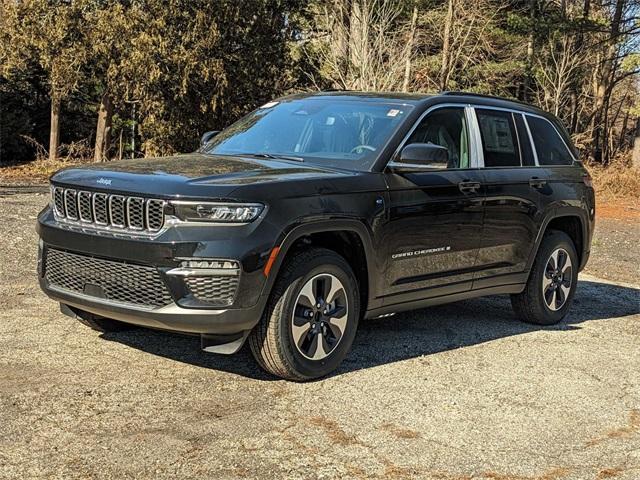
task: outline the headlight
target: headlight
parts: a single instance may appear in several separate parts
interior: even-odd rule
[[[247,223],[256,219],[264,209],[264,205],[260,204],[246,204],[201,202],[175,201],[170,203],[174,206],[176,216],[180,219],[185,221],[231,223]]]

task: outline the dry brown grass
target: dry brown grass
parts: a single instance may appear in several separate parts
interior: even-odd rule
[[[84,164],[88,162],[77,160],[59,160],[52,162],[46,159],[39,159],[32,162],[24,164],[0,168],[0,184],[6,183],[27,184],[37,184],[46,183],[51,175],[57,171],[63,168]]]
[[[32,184],[46,183],[52,174],[63,168],[89,163],[93,161],[93,151],[86,140],[61,145],[58,154],[58,160],[52,162],[48,158],[47,150],[40,144],[30,137],[22,137],[36,149],[36,157],[32,162],[4,167],[0,167],[0,184],[5,183]]]
[[[592,164],[586,166],[593,178],[593,182],[599,202],[611,200],[625,200],[631,202],[633,205],[640,206],[640,169],[632,167],[629,156],[618,158],[605,168],[599,165]]]

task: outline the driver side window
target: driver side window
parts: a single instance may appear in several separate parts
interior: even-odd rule
[[[446,148],[448,153],[447,169],[465,168],[469,168],[469,151],[468,130],[464,107],[448,107],[437,109],[425,116],[410,137],[406,144],[407,145],[414,143],[430,143],[441,146]]]

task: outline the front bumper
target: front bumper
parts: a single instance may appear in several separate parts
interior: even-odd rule
[[[55,221],[50,209],[44,209],[38,217],[37,231],[40,236],[39,280],[42,290],[51,298],[74,309],[140,326],[194,334],[229,335],[246,332],[258,324],[267,300],[267,293],[263,292],[266,282],[263,267],[273,245],[260,239],[266,236],[255,231],[255,225],[235,226],[223,230],[206,227],[170,228],[156,238],[137,238],[89,233],[67,229]],[[50,249],[110,261],[140,265],[157,269],[172,298],[167,304],[156,306],[137,305],[104,297],[90,290],[74,291],[48,281],[44,259]],[[236,293],[231,304],[222,306],[199,301],[190,294],[184,278],[169,275],[170,271],[180,266],[180,261],[185,258],[194,259],[216,258],[233,260],[239,265],[240,273]]]
[[[100,299],[86,295],[64,291],[48,285],[45,279],[40,276],[40,285],[43,291],[51,298],[63,304],[85,312],[139,326],[186,333],[230,335],[250,330],[256,325],[260,318],[264,305],[259,303],[252,307],[240,309],[207,310],[182,308],[175,303],[152,310],[140,309],[131,306]]]

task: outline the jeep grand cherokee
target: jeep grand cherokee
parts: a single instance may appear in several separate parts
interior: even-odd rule
[[[351,347],[359,320],[490,294],[510,294],[516,315],[525,321],[545,325],[560,321],[567,313],[576,289],[577,275],[588,259],[594,222],[594,190],[563,126],[553,116],[527,105],[497,98],[450,92],[434,96],[344,92],[295,95],[269,102],[222,131],[204,134],[199,152],[171,157],[131,160],[61,170],[51,178],[51,204],[40,213],[37,226],[40,237],[39,274],[41,288],[61,305],[61,310],[99,331],[114,331],[134,325],[200,335],[203,350],[231,354],[247,341],[254,356],[263,369],[287,379],[302,380],[320,377],[336,369]]]

